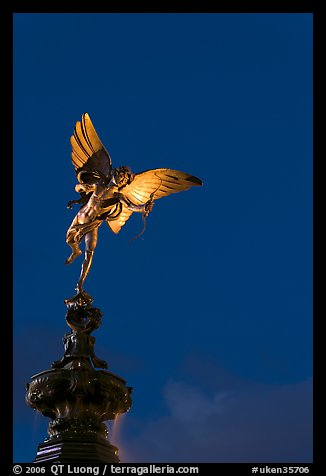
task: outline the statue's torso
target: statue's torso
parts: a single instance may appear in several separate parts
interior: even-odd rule
[[[115,193],[119,191],[117,187],[112,187],[108,188],[103,186],[98,186],[96,191],[92,193],[86,205],[83,206],[79,212],[79,223],[85,223],[97,217],[98,216],[108,212],[113,211],[117,208],[117,204],[110,205],[106,205],[105,202],[110,199],[113,198]]]

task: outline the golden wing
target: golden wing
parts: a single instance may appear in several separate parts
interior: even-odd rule
[[[171,194],[186,190],[193,186],[198,186],[202,185],[202,181],[198,178],[192,175],[179,171],[166,168],[159,168],[146,171],[135,175],[134,180],[119,191],[132,202],[137,205],[140,204],[144,204],[151,198],[158,199]]]
[[[84,175],[82,180],[85,182],[85,172],[99,172],[107,177],[111,174],[112,164],[111,157],[103,145],[99,138],[88,114],[89,113],[82,114],[82,120],[77,122],[74,130],[74,134],[71,136],[70,141],[72,147],[72,151],[71,155],[73,164],[79,181],[81,181],[80,176]],[[79,173],[83,171],[83,175]]]
[[[198,186],[202,185],[202,181],[198,178],[192,175],[179,171],[166,168],[159,168],[146,171],[135,175],[133,180],[130,184],[120,188],[119,191],[130,201],[136,205],[144,204],[152,198],[156,199],[188,189],[193,186]],[[133,212],[123,205],[121,213],[116,219],[108,221],[108,224],[114,233],[118,233]]]
[[[110,228],[115,234],[119,233],[119,232],[121,228],[126,222],[129,218],[133,212],[133,211],[129,210],[123,203],[122,205],[122,209],[120,214],[119,215],[116,219],[107,219],[107,223]]]

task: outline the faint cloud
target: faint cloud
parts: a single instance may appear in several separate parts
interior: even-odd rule
[[[166,416],[148,421],[140,421],[131,414],[128,418],[119,442],[123,443],[123,462],[128,463],[158,462],[163,463],[201,462],[232,463],[250,462],[307,463],[312,461],[312,380],[289,385],[253,385],[250,392],[248,385],[244,385],[243,391],[239,385],[235,391],[216,393],[209,396],[198,387],[189,385],[184,382],[170,380],[163,389],[164,399],[170,413]]]
[[[175,382],[171,381],[164,387],[164,396],[171,413],[171,416],[179,420],[186,421],[202,421],[214,414],[219,413],[224,406],[224,401],[228,394],[225,392],[218,393],[211,399],[206,396],[197,388],[187,385],[182,382]]]

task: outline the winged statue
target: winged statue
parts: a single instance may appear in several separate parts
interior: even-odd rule
[[[67,230],[66,241],[72,251],[65,264],[71,264],[82,252],[79,246],[83,238],[85,242],[85,253],[76,290],[80,294],[86,293],[83,289],[84,282],[88,274],[92,263],[94,251],[97,244],[98,228],[104,221],[116,235],[134,212],[142,213],[144,218],[151,212],[155,200],[174,193],[186,190],[193,186],[199,186],[203,184],[199,178],[184,172],[167,168],[158,168],[134,174],[128,166],[124,166],[113,168],[111,157],[99,138],[88,113],[84,113],[75,126],[74,133],[70,139],[72,150],[71,155],[78,182],[74,190],[80,194],[80,198],[69,202],[67,206],[71,208],[74,203],[79,203],[81,207]]]

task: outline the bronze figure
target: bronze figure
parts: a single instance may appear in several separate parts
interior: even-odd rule
[[[111,158],[99,138],[88,114],[84,113],[81,121],[76,123],[75,130],[70,140],[72,148],[72,160],[78,180],[75,190],[80,194],[80,199],[68,202],[68,208],[72,208],[72,203],[80,203],[81,207],[67,231],[66,241],[73,251],[65,263],[70,265],[82,252],[78,246],[84,237],[85,243],[85,255],[76,289],[79,294],[88,296],[82,288],[91,266],[94,252],[97,243],[98,231],[99,226],[105,221],[114,233],[118,233],[134,211],[142,213],[144,218],[148,216],[154,204],[154,200],[192,187],[202,185],[202,181],[196,177],[183,172],[166,168],[161,168],[149,170],[134,175],[128,166],[113,168]]]

